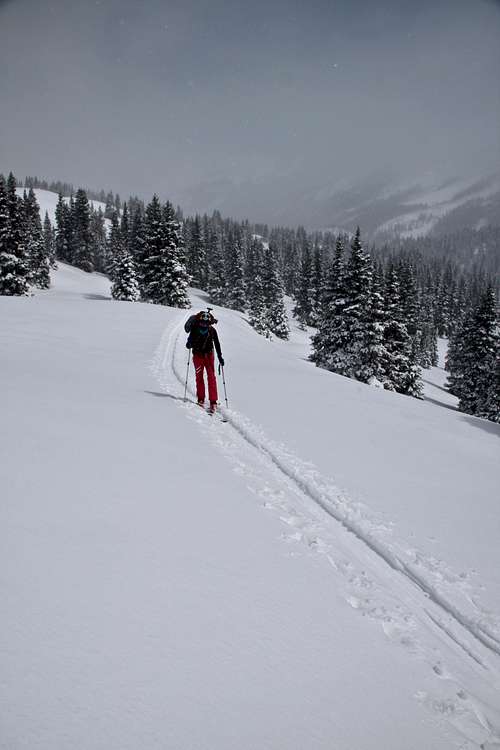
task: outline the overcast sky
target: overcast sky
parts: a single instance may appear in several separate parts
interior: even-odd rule
[[[0,170],[68,180],[75,183],[149,197],[154,190],[175,201],[190,200],[202,211],[205,192],[218,185],[222,193],[230,183],[259,183],[271,202],[275,179],[321,185],[334,184],[387,168],[411,176],[431,168],[457,174],[473,171],[495,171],[500,165],[500,3],[494,0],[145,0],[0,0]]]

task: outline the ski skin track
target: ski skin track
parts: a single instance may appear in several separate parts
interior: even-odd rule
[[[410,565],[403,561],[390,549],[364,529],[349,513],[349,507],[344,511],[338,505],[339,501],[347,505],[338,491],[314,470],[264,437],[258,435],[254,426],[232,410],[219,406],[218,415],[234,429],[245,442],[258,452],[259,456],[268,459],[287,481],[291,481],[299,491],[341,525],[343,529],[354,536],[377,560],[381,561],[410,586],[413,594],[408,590],[409,607],[413,614],[417,610],[419,623],[424,624],[424,618],[428,629],[445,638],[447,645],[457,648],[468,657],[469,664],[480,671],[484,677],[489,674],[488,684],[496,691],[500,685],[500,675],[497,670],[498,665],[488,664],[489,659],[480,657],[466,642],[469,636],[491,656],[500,657],[500,642],[488,629],[462,612],[438,592]],[[151,369],[163,388],[168,389],[161,377],[170,371],[184,390],[185,374],[181,372],[176,361],[176,350],[182,331],[182,320],[166,329],[159,345]],[[488,742],[480,744],[483,748],[500,746],[500,728],[495,726],[478,711],[476,717],[489,734]],[[442,622],[439,613],[443,614],[462,631],[462,637],[454,632],[450,626]],[[430,611],[432,604],[437,610],[437,614]],[[194,396],[194,391],[189,383],[188,390]],[[425,597],[425,602],[418,601],[420,597]],[[307,479],[308,474],[312,477],[312,481]]]
[[[395,571],[401,574],[429,599],[441,608],[472,636],[497,656],[500,656],[500,641],[484,627],[460,611],[450,602],[438,592],[410,565],[404,562],[378,540],[372,537],[359,527],[355,520],[342,515],[333,505],[335,501],[328,496],[332,491],[316,473],[315,482],[324,484],[323,488],[317,487],[306,479],[295,466],[289,464],[275,452],[270,442],[257,436],[225,407],[220,407],[219,412],[227,422],[243,436],[247,442],[270,459],[278,468],[327,513],[353,534],[373,552],[380,557]],[[174,342],[171,357],[171,366],[180,384],[184,386],[184,381],[176,366],[174,354],[180,332],[179,327],[174,330]]]

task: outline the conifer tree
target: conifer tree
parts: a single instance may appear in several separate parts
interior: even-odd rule
[[[95,270],[101,273],[107,273],[108,269],[108,256],[106,228],[104,214],[101,207],[96,211],[92,211],[90,217],[91,256],[93,257],[94,261]]]
[[[386,283],[385,306],[386,321],[384,328],[384,345],[388,355],[384,363],[385,374],[384,387],[389,390],[394,390],[400,393],[420,398],[422,397],[422,390],[421,373],[412,342],[405,323],[399,278],[395,267],[390,267]]]
[[[226,304],[232,309],[242,311],[246,311],[247,303],[245,285],[244,281],[243,254],[241,232],[239,228],[235,227],[228,235],[226,240],[225,253],[226,299]]]
[[[312,325],[317,326],[321,315],[321,304],[323,285],[323,270],[322,253],[318,238],[316,238],[313,255],[311,274],[311,286],[310,295],[312,303],[311,322]]]
[[[284,295],[283,286],[278,272],[273,245],[270,242],[264,252],[263,267],[264,302],[266,311],[266,323],[269,330],[279,338],[286,340],[289,338],[290,330],[284,302]]]
[[[107,219],[111,220],[112,216],[116,209],[115,206],[115,201],[113,193],[109,191],[106,196],[105,202],[104,217]]]
[[[341,323],[344,329],[344,335],[348,343],[343,351],[339,349],[336,356],[336,372],[359,379],[362,375],[361,370],[363,351],[366,339],[366,324],[369,313],[372,272],[370,258],[364,251],[361,244],[359,226],[351,244],[351,254],[346,267],[345,284],[346,303],[344,307]]]
[[[478,412],[478,416],[500,424],[500,342],[497,342],[497,349],[496,354],[492,359],[490,368],[487,379],[489,383]]]
[[[180,308],[189,308],[191,305],[188,294],[188,287],[190,279],[187,269],[180,224],[175,209],[168,200],[163,209],[163,222],[165,242],[168,249],[165,268],[166,284],[166,291],[169,305]]]
[[[386,320],[384,293],[384,278],[382,265],[378,264],[372,274],[369,301],[366,308],[364,324],[364,340],[359,349],[359,360],[355,373],[357,379],[363,382],[382,387],[385,379],[385,364],[388,358],[388,354],[384,344],[384,328]]]
[[[222,246],[222,241],[215,228],[208,227],[205,234],[208,259],[208,292],[211,303],[218,305],[226,305],[226,300],[227,290],[224,257]]]
[[[29,271],[29,277],[30,283],[40,288],[45,289],[50,288],[50,258],[48,253],[46,253],[38,203],[33,188],[30,188],[28,194],[23,198],[24,220],[25,246],[26,255]]]
[[[271,234],[271,240],[276,248],[280,245],[280,265],[279,269],[282,276],[286,294],[295,298],[298,291],[301,253],[300,245],[300,241],[305,241],[305,231],[301,228],[298,229],[298,238],[292,230],[274,230]]]
[[[16,193],[16,182],[14,176],[10,173],[6,187],[3,177],[0,177],[0,295],[6,295],[10,296],[27,294],[29,290],[28,281],[28,267],[24,257],[24,247],[21,232],[20,208]]]
[[[7,204],[9,216],[9,233],[8,237],[9,247],[9,252],[18,257],[25,260],[24,233],[24,215],[22,199],[18,197],[16,191],[17,183],[12,171],[7,178]]]
[[[318,322],[318,329],[312,338],[313,351],[310,358],[314,362],[319,366],[330,369],[331,359],[332,354],[338,349],[342,349],[348,343],[344,340],[341,325],[344,308],[346,304],[346,290],[345,286],[346,276],[344,253],[344,246],[342,236],[337,236],[333,261],[327,273],[324,277],[321,298],[321,310]]]
[[[66,262],[70,264],[74,264],[75,258],[75,201],[73,195],[71,195],[68,202],[65,202],[65,215],[64,222],[65,244],[67,252]]]
[[[495,386],[498,375],[498,364],[497,360],[500,355],[500,337],[496,298],[492,285],[488,285],[478,304],[466,315],[460,330],[454,336],[448,357],[448,367],[450,371],[449,388],[459,398],[459,409],[468,414],[484,416],[497,422],[495,410]]]
[[[123,246],[125,250],[129,251],[130,235],[129,212],[126,201],[123,204],[120,221],[120,233]]]
[[[56,268],[55,234],[47,211],[46,210],[43,225],[43,237],[45,252],[46,255],[49,259],[50,268]]]
[[[90,209],[86,192],[82,189],[78,189],[76,195],[74,204],[72,228],[73,232],[73,242],[72,263],[77,267],[87,272],[92,272],[94,269],[94,260],[92,256],[92,248],[90,228]]]
[[[186,241],[187,245],[187,258],[188,270],[192,280],[192,285],[198,288],[206,290],[208,278],[207,259],[207,253],[202,233],[200,217],[197,214],[194,219],[187,225],[187,237]]]
[[[136,301],[139,296],[139,288],[137,282],[135,267],[131,253],[126,245],[122,243],[122,247],[115,258],[113,266],[113,281],[111,289],[111,294],[114,299],[125,301]]]
[[[189,279],[183,254],[180,229],[172,204],[168,201],[163,210],[156,194],[146,208],[145,244],[140,279],[142,299],[154,303],[184,308],[190,306],[187,290]]]
[[[270,338],[270,332],[267,323],[267,314],[264,292],[263,267],[263,247],[261,241],[253,239],[250,243],[247,255],[246,273],[247,281],[246,285],[248,302],[250,317],[250,323],[258,333]]]
[[[129,247],[136,267],[137,277],[140,288],[141,286],[141,271],[144,259],[145,237],[145,225],[144,212],[141,205],[137,205],[134,210],[133,217],[131,222]]]
[[[67,245],[67,237],[66,224],[68,220],[68,208],[61,193],[59,193],[58,200],[55,211],[55,220],[56,224],[55,233],[55,246],[56,258],[62,261],[68,262],[69,258],[69,249]]]
[[[106,272],[111,280],[115,282],[115,267],[120,257],[126,249],[122,240],[122,236],[117,212],[115,210],[111,216],[111,226],[107,239],[106,262]]]
[[[296,304],[293,311],[295,316],[299,322],[300,327],[305,328],[306,325],[315,325],[314,313],[315,293],[313,285],[313,269],[309,242],[307,237],[304,242],[300,267],[300,278],[296,295]]]
[[[437,335],[437,329],[434,323],[434,305],[433,296],[428,292],[420,295],[420,309],[418,314],[417,331],[416,335],[418,343],[418,361],[421,367],[426,368],[433,366],[437,366],[438,362]]]
[[[146,301],[153,301],[159,304],[165,304],[165,298],[161,286],[161,279],[163,262],[162,258],[165,252],[163,237],[162,208],[156,193],[146,208],[145,219],[145,230],[143,254],[139,279],[141,298]]]

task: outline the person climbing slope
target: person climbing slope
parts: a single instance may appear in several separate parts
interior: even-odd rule
[[[210,405],[209,409],[212,413],[216,409],[218,397],[217,385],[214,362],[214,346],[216,351],[220,365],[224,368],[224,361],[217,332],[213,326],[218,322],[209,311],[201,311],[197,314],[192,316],[186,321],[184,328],[189,334],[186,346],[193,351],[193,362],[195,370],[197,398],[199,406],[203,406],[205,402],[205,393],[204,370],[207,371],[208,393]]]

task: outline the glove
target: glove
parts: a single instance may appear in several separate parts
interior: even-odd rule
[[[221,367],[225,367],[224,366],[225,363],[223,358],[221,358],[223,357],[219,358],[219,363]]]

